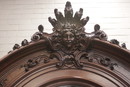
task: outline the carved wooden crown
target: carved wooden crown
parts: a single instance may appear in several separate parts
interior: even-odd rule
[[[89,17],[88,17],[81,19],[81,18],[83,14],[83,10],[81,7],[80,10],[76,12],[74,16],[73,15],[73,10],[70,2],[69,1],[67,2],[66,3],[64,11],[64,17],[63,14],[59,11],[57,10],[59,9],[54,9],[54,14],[55,12],[56,19],[54,19],[50,17],[48,18],[50,23],[51,23],[54,28],[53,27],[53,31],[62,32],[67,31],[64,29],[67,29],[76,33],[76,32],[83,31],[84,32],[83,26],[84,27],[85,26],[89,19]]]
[[[81,18],[83,14],[83,10],[81,7],[73,16],[73,10],[70,2],[68,1],[67,0],[64,11],[64,17],[63,14],[59,11],[57,10],[59,9],[54,9],[54,13],[56,17],[56,19],[49,17],[48,19],[51,24],[52,24],[53,28],[53,33],[50,34],[43,32],[44,28],[42,25],[39,25],[38,28],[39,32],[34,33],[32,37],[31,38],[31,42],[28,42],[25,38],[22,42],[21,45],[24,46],[29,44],[29,43],[37,41],[43,39],[47,39],[52,41],[50,42],[55,42],[55,44],[62,44],[63,46],[68,45],[69,47],[69,44],[73,44],[73,45],[77,43],[83,42],[83,38],[85,41],[85,38],[98,39],[107,41],[107,36],[107,35],[104,31],[100,30],[100,26],[99,24],[95,24],[94,29],[94,31],[90,33],[86,33],[85,30],[84,26],[86,25],[89,19],[88,15],[86,18],[81,19]],[[109,42],[113,44],[115,44],[119,46],[119,41],[115,39],[111,39],[113,40],[108,41]],[[13,50],[21,48],[20,47],[20,45],[16,44],[15,44],[13,48]],[[126,46],[124,42],[122,45],[121,43],[121,47],[125,48],[126,50]],[[69,43],[64,43],[67,42],[67,41],[64,40],[68,39],[68,42]],[[11,50],[9,53],[12,52]],[[73,42],[75,43],[72,43]]]

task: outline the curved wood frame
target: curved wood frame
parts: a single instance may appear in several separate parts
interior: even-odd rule
[[[34,76],[30,76],[32,73],[32,75],[36,75],[34,80],[34,78],[31,81],[36,80],[37,84],[35,85],[41,85],[46,84],[49,82],[59,79],[66,79],[70,78],[74,79],[74,78],[78,79],[79,78],[86,79],[86,81],[91,81],[95,83],[104,87],[112,86],[113,87],[118,87],[118,86],[122,87],[127,87],[130,85],[129,83],[129,79],[127,79],[125,75],[122,74],[124,71],[121,70],[119,71],[116,70],[112,71],[105,67],[94,63],[88,62],[84,62],[85,66],[83,69],[73,69],[75,68],[69,69],[57,69],[55,65],[58,61],[52,61],[52,62],[38,66],[33,68],[28,72],[23,72],[23,69],[21,72],[21,70],[14,73],[20,72],[19,76],[15,75],[13,77],[10,73],[8,77],[12,77],[11,80],[13,80],[9,83],[7,84],[6,82],[6,87],[17,87],[22,87],[20,86],[24,83],[20,83],[21,81],[28,81],[28,79],[34,77]],[[6,78],[5,72],[14,70],[19,67],[17,67],[14,65],[20,66],[21,63],[27,61],[26,56],[31,55],[35,53],[43,50],[46,48],[45,45],[46,44],[44,40],[43,40],[27,45],[15,51],[4,58],[3,59],[0,64],[0,75],[3,75],[2,78]],[[92,44],[92,49],[99,50],[108,54],[115,56],[120,59],[114,59],[121,62],[120,63],[120,64],[124,64],[125,62],[125,65],[121,67],[128,69],[129,72],[129,66],[130,66],[129,62],[129,58],[130,54],[129,51],[123,49],[118,46],[111,44],[110,43],[94,39],[90,42],[95,44]],[[112,82],[114,82],[114,85],[109,83],[109,81]],[[34,83],[34,82],[29,81],[28,84]],[[36,76],[39,75],[38,72],[43,76]],[[94,76],[96,75],[102,76],[100,77]],[[43,79],[39,79],[40,77],[44,78]],[[104,81],[98,81],[101,80],[104,79]],[[91,76],[86,76],[89,74]],[[32,84],[33,87],[34,86],[35,87],[34,84]],[[28,78],[27,80],[26,78],[27,76]],[[26,87],[28,87],[30,86],[32,85],[30,85]],[[80,73],[83,72],[83,74]],[[47,79],[44,79],[45,77]],[[21,53],[23,54],[18,54]],[[20,82],[19,86],[18,85]],[[105,84],[108,83],[110,84]],[[57,84],[60,85],[62,84]],[[25,60],[22,60],[23,59]],[[6,62],[8,63],[5,63]],[[40,82],[41,81],[43,82]]]
[[[130,63],[130,51],[127,50],[125,44],[121,47],[118,41],[114,39],[110,41],[107,41],[107,36],[105,32],[100,30],[100,27],[97,23],[94,27],[94,32],[86,33],[84,27],[90,18],[88,17],[81,19],[83,11],[82,7],[78,12],[75,13],[73,18],[73,10],[70,2],[67,2],[65,8],[65,17],[56,8],[54,11],[56,19],[49,17],[49,21],[53,27],[53,33],[49,34],[43,32],[43,26],[41,25],[38,26],[39,31],[34,34],[31,39],[33,41],[29,42],[25,39],[21,44],[22,44],[21,48],[17,43],[13,48],[13,51],[6,56],[0,60],[0,87],[53,87],[57,87],[63,85],[79,85],[87,87],[130,87],[130,67],[129,69]]]

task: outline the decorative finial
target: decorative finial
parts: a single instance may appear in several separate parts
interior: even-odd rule
[[[111,42],[109,43],[115,44],[119,46],[119,41],[115,39],[113,39],[109,41]]]
[[[38,28],[39,32],[43,33],[44,27],[41,25],[39,25]]]
[[[29,44],[30,43],[26,40],[28,39],[24,39],[21,43],[21,46],[24,46]]]
[[[13,48],[13,50],[19,49],[20,47],[20,45],[19,44],[15,44]]]
[[[122,43],[121,46],[122,47],[126,49],[127,49],[126,44],[124,43]]]
[[[43,32],[44,28],[42,25],[39,25],[38,28],[39,32],[37,32],[34,34],[33,35],[31,38],[31,41],[37,41],[41,39],[42,37]]]

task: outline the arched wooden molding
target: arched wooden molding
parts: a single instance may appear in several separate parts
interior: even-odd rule
[[[82,8],[73,15],[73,10],[70,2],[67,2],[65,6],[64,15],[56,9],[54,11],[56,19],[49,17],[48,20],[52,24],[53,28],[53,32],[50,34],[44,32],[44,27],[41,25],[38,26],[38,32],[34,33],[32,37],[30,42],[25,39],[22,41],[21,46],[17,44],[14,45],[13,50],[0,61],[0,87],[43,87],[45,86],[50,87],[66,85],[77,85],[93,87],[130,87],[130,67],[129,69],[130,63],[130,54],[129,50],[125,49],[126,48],[125,44],[121,47],[116,39],[109,41],[107,40],[108,36],[104,31],[100,30],[100,24],[96,24],[94,27],[94,31],[90,33],[85,32],[85,26],[89,20],[89,17],[81,19],[83,12]]]

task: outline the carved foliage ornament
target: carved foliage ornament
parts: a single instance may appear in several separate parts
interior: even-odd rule
[[[31,40],[33,40],[30,42],[33,42],[44,39],[44,40],[48,42],[50,50],[47,49],[50,54],[48,58],[46,55],[41,55],[32,59],[29,59],[23,66],[26,72],[30,70],[29,69],[34,67],[38,65],[39,64],[46,63],[53,59],[57,59],[59,61],[56,65],[56,67],[60,69],[63,68],[76,68],[80,69],[84,66],[83,62],[80,61],[85,58],[86,62],[94,62],[94,60],[96,60],[98,64],[108,67],[112,70],[114,70],[114,66],[118,64],[114,63],[112,63],[110,58],[102,56],[95,56],[95,54],[94,54],[90,56],[91,43],[91,39],[96,38],[102,40],[107,41],[107,36],[105,32],[101,30],[100,31],[100,27],[97,23],[94,27],[94,32],[88,33],[85,32],[85,28],[84,27],[88,21],[89,19],[89,17],[88,17],[81,19],[81,18],[83,14],[83,9],[81,8],[73,15],[73,10],[70,2],[66,2],[65,8],[64,11],[64,17],[63,15],[58,9],[54,9],[54,14],[55,12],[56,19],[49,17],[48,19],[51,24],[52,24],[53,28],[53,33],[50,34],[43,32],[44,28],[42,25],[39,25],[38,28],[39,32],[37,32],[32,36]],[[22,46],[29,45],[27,44],[31,43],[26,40],[23,40],[25,41],[22,41]],[[14,47],[14,49],[18,49],[19,47],[20,46],[16,44]],[[115,41],[114,39],[113,42]]]
[[[48,63],[49,61],[49,57],[43,54],[42,54],[38,56],[33,58],[34,59],[29,59],[25,64],[21,65],[20,69],[21,68],[25,67],[24,68],[25,72],[29,71],[29,69],[34,67],[40,64],[44,63]]]

